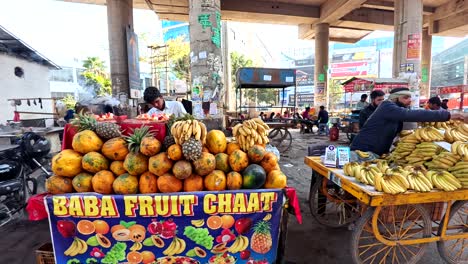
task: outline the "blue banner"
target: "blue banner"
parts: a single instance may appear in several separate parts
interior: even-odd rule
[[[45,198],[46,207],[49,213],[50,228],[56,263],[60,264],[121,263],[190,263],[194,264],[235,263],[261,264],[274,263],[276,259],[284,198],[282,190],[239,190],[235,191],[131,195],[102,195],[94,193],[69,194],[49,196]]]

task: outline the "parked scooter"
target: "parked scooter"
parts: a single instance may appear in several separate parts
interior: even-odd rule
[[[32,132],[27,132],[19,139],[17,147],[0,153],[0,226],[4,225],[13,219],[14,214],[22,210],[27,205],[27,201],[30,196],[36,194],[38,184],[36,179],[30,176],[39,169],[48,177],[52,175],[46,164],[50,164],[50,157],[48,156],[51,146],[49,141],[43,137]]]

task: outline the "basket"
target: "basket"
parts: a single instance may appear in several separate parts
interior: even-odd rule
[[[387,206],[383,208],[380,213],[379,217],[383,223],[389,223],[398,222],[402,220],[404,216],[404,211],[403,213],[404,208],[397,206]],[[433,203],[426,203],[420,205],[426,210],[430,217],[432,221],[440,221],[442,217],[442,214],[444,210],[445,204],[444,202],[437,202]],[[416,216],[412,217],[411,216],[406,219],[409,220],[415,220]]]
[[[55,264],[55,262],[52,244],[49,242],[50,243],[46,243],[39,247],[36,251],[36,260],[37,264]]]

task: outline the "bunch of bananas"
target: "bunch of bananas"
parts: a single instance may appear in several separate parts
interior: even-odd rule
[[[142,249],[143,245],[141,242],[135,242],[130,249],[132,251],[137,251]]]
[[[411,172],[406,176],[409,184],[409,189],[411,189],[420,192],[428,192],[432,190],[433,186],[432,187],[432,182],[424,175],[423,171],[419,170],[415,170]]]
[[[377,175],[382,175],[382,174],[379,169],[375,166],[362,166],[360,170],[356,170],[355,173],[355,178],[360,182],[365,184],[374,186],[375,182],[375,177],[377,177]]]
[[[265,144],[269,143],[268,134],[269,126],[263,122],[260,118],[255,118],[243,121],[243,124],[238,124],[232,128],[233,135],[236,137],[236,140],[239,144],[242,150],[247,151],[251,147],[256,144]]]
[[[421,125],[423,127],[433,127],[437,129],[441,129],[445,130],[451,128],[453,128],[459,125],[460,123],[460,121],[450,120],[449,121],[443,122],[422,122]]]
[[[450,143],[457,141],[464,141],[464,142],[468,141],[468,125],[463,123],[464,124],[460,124],[456,127],[446,129],[445,132],[444,136],[446,141]]]
[[[171,243],[166,250],[163,251],[163,254],[167,256],[171,256],[175,255],[180,254],[185,250],[186,246],[186,242],[182,239],[181,239],[176,236],[175,235]]]
[[[378,168],[381,173],[385,173],[387,170],[388,169],[390,168],[388,162],[385,160],[378,160],[376,163],[376,167]]]
[[[451,152],[441,152],[440,154],[433,156],[433,157],[432,161],[424,163],[430,170],[446,170],[453,166],[459,161],[461,157],[457,154],[455,154]]]
[[[404,158],[409,155],[416,149],[416,144],[418,143],[408,143],[403,141],[399,141],[401,142],[398,142],[396,147],[392,152],[387,158],[389,160],[395,162],[399,164],[406,164],[407,162]]]
[[[445,191],[453,191],[462,188],[462,186],[460,182],[457,178],[447,171],[433,171],[431,170],[427,172],[426,177],[430,179],[433,185],[434,186]]]
[[[76,255],[85,253],[88,249],[88,245],[87,245],[86,241],[83,240],[77,237],[75,237],[72,243],[64,253],[65,256],[72,256],[70,257],[76,256]]]
[[[429,142],[440,141],[444,141],[444,136],[440,131],[433,127],[423,127],[425,128],[416,129],[414,133],[416,138],[420,141],[423,142]]]
[[[343,170],[346,176],[347,175],[353,177],[355,177],[355,171],[361,170],[360,169],[361,167],[359,163],[357,162],[350,162],[348,163],[347,163],[343,166]]]
[[[399,173],[394,173],[387,169],[387,173],[383,174],[377,174],[374,180],[375,184],[375,189],[378,191],[382,191],[386,193],[393,194],[404,193],[409,187],[409,183],[405,176]]]
[[[360,158],[365,159],[369,158],[370,156],[371,155],[367,152],[359,150],[355,150],[355,152]]]
[[[399,142],[406,143],[417,144],[421,142],[418,138],[417,139],[415,133],[411,131],[411,134],[407,134],[409,133],[407,132],[403,134],[400,133],[400,138]]]
[[[228,251],[233,254],[240,252],[244,250],[249,246],[249,242],[248,237],[242,235],[238,235],[232,245],[229,247]]]
[[[459,155],[463,161],[468,161],[468,143],[463,142],[459,141],[456,141],[452,143],[451,148],[451,152]]]
[[[462,162],[459,162],[454,166],[448,169],[449,172],[459,180],[463,188],[468,188],[468,162],[464,161],[460,161]]]
[[[206,138],[207,130],[205,124],[194,119],[192,120],[177,121],[173,124],[170,131],[174,139],[177,144],[182,145],[186,141],[193,137],[197,140],[202,142],[204,145]]]
[[[196,227],[202,227],[205,223],[204,219],[198,219],[196,220],[191,220],[191,224]]]

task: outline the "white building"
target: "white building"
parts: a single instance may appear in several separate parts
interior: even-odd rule
[[[0,25],[0,92],[1,96],[0,103],[0,124],[4,124],[9,120],[13,120],[15,109],[20,115],[21,120],[47,118],[46,122],[48,126],[53,124],[53,104],[51,98],[49,82],[49,71],[52,69],[59,69],[59,67],[51,61],[26,44]],[[18,104],[13,104],[14,101],[8,101],[15,98]]]

